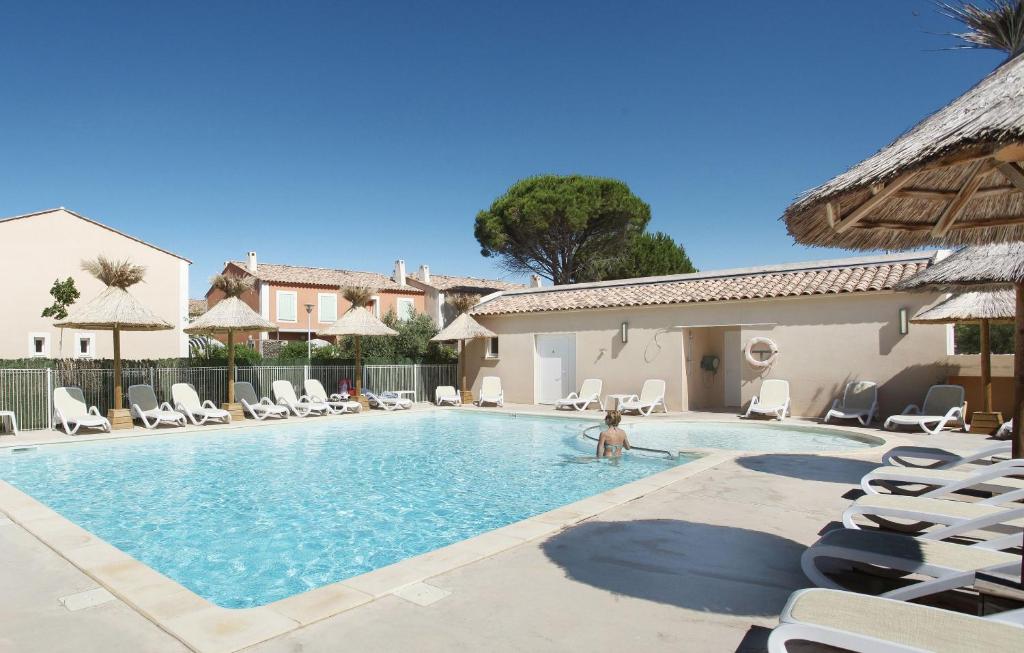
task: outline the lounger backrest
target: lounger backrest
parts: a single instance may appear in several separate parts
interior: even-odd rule
[[[487,376],[482,379],[481,383],[480,396],[483,397],[495,397],[501,394],[501,381],[499,377],[493,376]]]
[[[965,393],[964,388],[958,385],[934,385],[928,391],[922,409],[921,414],[926,415],[945,415],[951,408],[963,406]]]
[[[600,379],[590,379],[586,379],[581,386],[578,396],[582,398],[589,398],[601,395],[603,384]]]
[[[453,386],[438,386],[435,391],[435,400],[439,398],[446,398],[458,396]]]
[[[129,404],[138,406],[141,410],[146,411],[157,410],[159,405],[153,388],[149,385],[131,385],[128,389]]]
[[[786,403],[789,398],[789,385],[788,381],[776,379],[770,379],[762,382],[761,389],[759,395],[759,404],[767,406],[780,406]]]
[[[198,410],[202,408],[202,404],[195,389],[189,383],[176,383],[172,385],[172,397],[175,405],[180,405],[188,410]]]
[[[855,381],[847,384],[844,394],[843,407],[848,411],[868,411],[877,399],[877,383],[868,381]]]
[[[327,400],[328,395],[320,381],[316,379],[306,379],[304,383],[304,387],[307,395],[312,398]]]
[[[76,387],[59,387],[54,390],[53,397],[54,408],[62,414],[65,419],[75,419],[88,415],[88,408],[81,389]]]
[[[286,380],[275,380],[272,385],[273,394],[277,400],[284,400],[293,403],[298,403],[292,384]]]
[[[251,383],[249,382],[235,382],[234,387],[234,391],[236,399],[241,402],[242,401],[251,405],[255,405],[259,403],[259,399]]]
[[[666,385],[665,381],[657,379],[647,379],[643,384],[639,398],[640,403],[649,404],[654,402],[664,397]]]

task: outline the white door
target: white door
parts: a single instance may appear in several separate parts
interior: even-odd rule
[[[724,403],[726,407],[741,407],[741,366],[742,354],[741,333],[740,328],[724,331],[724,354],[723,369]]]
[[[553,403],[573,391],[575,384],[575,336],[571,334],[536,335],[535,386],[535,403]]]

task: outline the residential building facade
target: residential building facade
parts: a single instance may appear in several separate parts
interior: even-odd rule
[[[523,284],[509,282],[500,280],[461,276],[433,274],[428,265],[421,265],[417,271],[406,277],[408,284],[423,291],[425,312],[431,317],[439,328],[444,327],[457,316],[451,306],[446,303],[446,297],[455,294],[475,295],[482,298],[497,292],[525,288]],[[534,284],[540,286],[539,277],[535,277]]]
[[[187,337],[182,330],[187,325],[189,308],[189,260],[67,209],[60,208],[0,219],[0,241],[3,245],[3,254],[0,258],[0,273],[8,286],[3,319],[0,323],[0,358],[111,358],[113,338],[106,332],[55,328],[54,319],[41,317],[42,310],[54,302],[50,290],[55,280],[73,278],[80,295],[77,304],[90,301],[105,289],[103,284],[81,268],[82,261],[102,255],[115,260],[127,259],[146,268],[145,281],[129,289],[141,303],[174,326],[173,330],[146,332],[123,332],[121,338],[121,354],[126,360],[186,356],[188,352]]]

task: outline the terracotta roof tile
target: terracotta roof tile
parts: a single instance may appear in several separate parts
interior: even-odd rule
[[[259,262],[255,277],[263,281],[298,285],[338,287],[351,286],[366,286],[379,290],[390,290],[421,294],[422,291],[411,286],[401,286],[386,275],[372,272],[297,266]],[[240,261],[229,262],[247,272],[246,264]]]
[[[442,275],[431,273],[428,285],[442,291],[454,288],[468,288],[494,291],[526,288],[525,284],[514,283],[500,280],[479,278],[467,276],[456,276]],[[407,276],[423,283],[421,275],[418,271]]]

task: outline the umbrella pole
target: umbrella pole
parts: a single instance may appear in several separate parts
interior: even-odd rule
[[[235,358],[234,343],[234,334],[233,330],[228,330],[227,337],[227,345],[228,349],[227,356],[227,404],[235,404],[234,379]]]
[[[992,413],[992,387],[991,364],[990,324],[988,319],[983,319],[980,323],[981,376],[983,395],[983,400],[984,412],[988,413]]]
[[[1017,458],[1024,456],[1024,439],[1022,439],[1022,421],[1024,421],[1024,382],[1024,283],[1016,283],[1015,288],[1016,303],[1015,324],[1014,381],[1014,396],[1012,438],[1012,457]]]
[[[464,356],[465,352],[465,344],[463,340],[458,340],[458,354],[461,385],[460,389],[463,394],[465,394],[467,390],[466,375],[465,360]]]
[[[361,401],[362,392],[361,373],[361,344],[359,334],[354,336],[355,362],[355,381],[356,397],[357,401]]]
[[[122,394],[123,390],[121,358],[120,349],[120,328],[114,327],[112,331],[113,341],[113,363],[114,385],[114,410],[123,410],[123,401]]]

